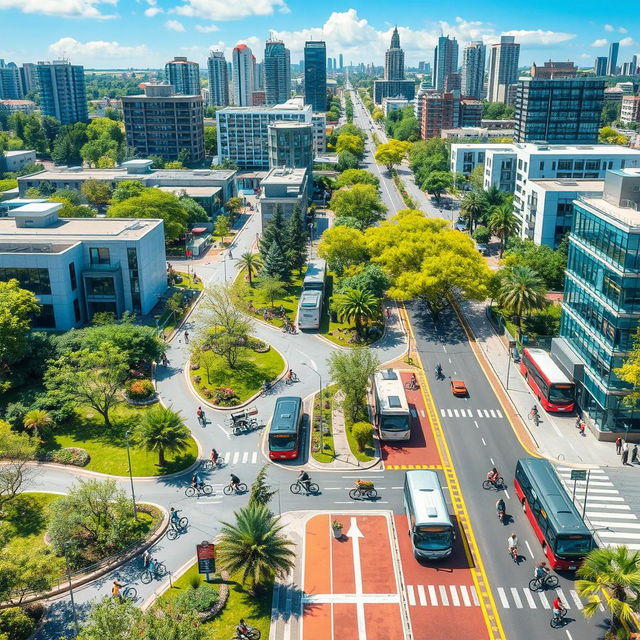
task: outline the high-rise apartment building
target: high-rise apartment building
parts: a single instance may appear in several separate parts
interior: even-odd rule
[[[530,73],[533,78],[553,79],[572,78],[576,77],[578,69],[576,65],[571,61],[564,62],[546,61],[542,67],[538,66],[534,63],[532,64]]]
[[[165,64],[165,74],[166,82],[173,86],[176,94],[187,95],[193,95],[200,94],[200,81],[199,66],[197,62],[188,61],[186,57],[174,57],[174,59]]]
[[[227,106],[230,104],[229,93],[229,83],[228,66],[223,52],[211,50],[209,56],[207,65],[208,67],[209,89],[209,104],[213,106]]]
[[[176,160],[183,150],[188,152],[187,163],[198,163],[204,160],[204,146],[203,101],[199,92],[195,95],[176,95],[172,86],[167,84],[147,84],[142,95],[122,96],[126,140],[127,146],[133,148],[145,157],[157,155],[166,160]]]
[[[432,91],[424,95],[421,113],[421,135],[422,139],[427,139],[436,137],[440,137],[442,129],[453,128],[455,119],[455,113],[457,106],[453,93]]]
[[[281,41],[270,40],[266,42],[265,46],[264,61],[264,73],[266,104],[271,105],[280,104],[288,100],[291,94],[291,85],[290,52]]]
[[[596,57],[594,63],[594,72],[596,76],[605,76],[607,73],[607,56],[601,57]]]
[[[24,97],[23,87],[20,75],[20,71],[16,65],[12,63],[5,65],[3,60],[0,66],[0,99],[19,100]]]
[[[37,86],[36,65],[33,63],[24,63],[20,68],[20,74],[22,83],[22,87],[25,94],[37,90]]]
[[[342,52],[340,55],[339,53],[339,70],[342,71],[343,71],[344,67],[344,60]]]
[[[405,76],[404,71],[404,52],[401,48],[399,34],[395,26],[391,39],[390,47],[385,54],[385,58],[384,81],[391,81],[404,80]]]
[[[236,106],[251,106],[252,94],[255,88],[254,74],[255,72],[255,59],[250,48],[245,44],[238,44],[233,50],[232,56],[233,72],[232,80],[233,88],[233,101]]]
[[[555,80],[531,78],[523,78],[519,81],[516,104],[514,141],[521,143],[539,141],[545,141],[552,144],[597,144],[600,121],[604,98],[604,80],[596,78],[566,79]]]
[[[62,124],[71,124],[88,121],[88,110],[84,74],[84,67],[80,65],[71,65],[67,60],[50,62],[38,62],[36,68],[42,114],[56,117]]]
[[[640,96],[626,95],[628,96],[623,96],[622,100],[620,116],[620,122],[627,124],[633,122],[640,122]]]
[[[463,96],[479,99],[483,96],[483,89],[485,68],[486,46],[480,41],[473,41],[464,47],[462,58],[461,91]]]
[[[515,36],[501,36],[500,43],[491,45],[489,67],[489,73],[487,99],[490,102],[499,102],[508,103],[510,88],[517,83],[518,77],[518,66],[520,46],[515,40]]]
[[[611,42],[609,49],[609,53],[607,63],[606,75],[612,76],[613,75],[617,75],[617,64],[619,49],[619,42]]]
[[[311,105],[313,111],[326,112],[327,98],[326,42],[322,41],[306,41],[304,49],[304,102]]]
[[[434,76],[433,84],[436,90],[443,91],[446,76],[453,73],[457,73],[458,65],[458,43],[456,39],[448,36],[441,36],[438,40],[438,44],[435,49],[433,70]]]
[[[313,129],[311,122],[293,121],[295,122],[280,121],[271,123],[268,127],[268,146],[269,168],[283,167],[292,168],[306,168],[311,176],[314,156]]]

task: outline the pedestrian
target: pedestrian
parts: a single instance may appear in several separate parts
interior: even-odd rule
[[[580,435],[585,436],[585,425],[584,421],[581,420],[579,425],[579,429]]]
[[[615,440],[616,454],[620,455],[621,453],[622,443],[622,439],[620,436]]]
[[[628,460],[629,450],[628,445],[627,443],[623,441],[622,450],[622,464],[624,465],[628,464]]]
[[[189,342],[189,335],[188,331],[185,330],[184,334],[185,344],[188,344]]]
[[[578,415],[577,419],[576,417],[575,427],[578,428],[579,428],[581,421],[582,421],[580,416]]]
[[[233,256],[231,250],[229,250],[229,259],[233,259]]]
[[[638,458],[638,446],[639,445],[635,444],[632,450],[631,458],[631,462],[632,464],[636,464],[640,462]]]
[[[144,551],[143,558],[143,568],[146,569],[148,568],[151,559],[151,555],[148,549]]]

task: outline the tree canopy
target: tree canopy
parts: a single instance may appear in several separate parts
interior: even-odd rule
[[[364,237],[360,231],[356,229],[344,226],[335,226],[326,230],[323,234],[318,247],[318,252],[321,258],[326,260],[330,269],[340,275],[342,274],[345,268],[351,265],[357,265],[364,262],[368,259],[368,253]]]
[[[375,153],[375,161],[386,166],[390,172],[394,166],[401,164],[403,160],[406,156],[411,145],[408,142],[392,139],[387,143],[379,145]]]
[[[341,175],[335,180],[335,187],[339,189],[346,186],[352,186],[356,184],[367,184],[379,187],[379,179],[370,172],[362,169],[347,169],[341,173]]]
[[[382,217],[386,209],[379,197],[377,188],[369,184],[356,184],[351,187],[342,189],[335,191],[329,205],[335,214],[340,217],[347,216],[355,218],[360,222],[361,228],[365,228],[379,221]]]

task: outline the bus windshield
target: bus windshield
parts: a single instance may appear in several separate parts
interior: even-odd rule
[[[405,431],[410,428],[409,419],[407,416],[382,416],[381,419],[380,426],[381,430],[388,431]]]
[[[419,526],[414,529],[413,542],[415,547],[422,550],[443,550],[451,548],[453,539],[452,529],[448,527],[436,526],[431,527]]]
[[[574,384],[552,384],[549,390],[549,401],[557,404],[568,403],[572,402],[574,398]]]
[[[584,556],[591,551],[592,545],[592,541],[591,537],[581,536],[571,536],[569,537],[558,537],[556,544],[556,554],[563,556],[571,555],[580,556]]]
[[[296,434],[286,434],[269,434],[269,446],[271,451],[287,451],[295,449],[297,439]]]

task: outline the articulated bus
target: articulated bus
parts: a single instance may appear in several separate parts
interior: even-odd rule
[[[575,405],[575,385],[561,370],[545,350],[534,348],[525,348],[522,352],[520,364],[520,370],[546,411],[553,412],[573,412]]]
[[[439,559],[447,557],[451,554],[455,535],[455,530],[448,511],[447,505],[436,470],[412,470],[405,473],[404,490],[404,502],[413,552],[416,558]]]
[[[281,397],[277,399],[269,429],[268,435],[269,453],[269,458],[273,460],[278,459],[294,459],[298,457],[300,449],[300,439],[303,414],[301,397]]]
[[[560,481],[550,462],[541,458],[524,458],[517,461],[514,484],[516,493],[552,568],[558,570],[576,570],[580,565],[585,555],[596,545],[592,535]]]
[[[404,386],[398,370],[393,369],[377,370],[373,377],[373,385],[375,404],[375,411],[374,420],[379,431],[379,435],[382,440],[409,440],[411,436],[410,413]]]

